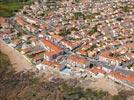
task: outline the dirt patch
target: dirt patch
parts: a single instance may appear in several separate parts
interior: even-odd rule
[[[132,89],[126,87],[126,86],[119,84],[118,84],[111,80],[106,78],[100,78],[98,79],[87,79],[82,81],[80,85],[80,86],[84,87],[83,86],[86,88],[89,88],[95,90],[100,90],[105,91],[111,94],[112,95],[119,95],[117,94],[121,91],[130,90]]]
[[[103,78],[101,78],[97,80],[97,81],[90,84],[91,88],[94,88],[98,90],[108,91],[111,95],[117,95],[118,93],[118,89],[116,85],[118,84],[114,83],[115,82],[109,79]]]
[[[22,55],[14,49],[10,47],[5,43],[4,42],[4,41],[0,39],[0,51],[7,55],[8,55],[9,58],[13,67],[13,69],[14,67],[17,72],[18,72],[26,70],[32,70],[33,68],[32,64],[26,60],[23,56],[24,55]]]

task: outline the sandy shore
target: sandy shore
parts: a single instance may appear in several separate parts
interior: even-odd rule
[[[14,49],[8,46],[4,41],[0,39],[0,52],[1,50],[4,54],[8,55],[11,61],[11,63],[17,72],[28,70],[30,70],[34,69],[31,63],[27,61],[24,57],[24,56]]]

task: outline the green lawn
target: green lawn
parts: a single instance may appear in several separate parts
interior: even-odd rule
[[[23,6],[24,5],[31,3],[32,0],[26,0],[26,2],[22,2],[19,0],[10,0],[10,2],[5,0],[1,0],[3,1],[0,1],[0,16],[6,17],[10,17],[16,14],[14,13],[20,10],[18,9],[21,9]]]

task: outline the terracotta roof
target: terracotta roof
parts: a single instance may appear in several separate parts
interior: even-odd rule
[[[40,27],[41,29],[45,29],[49,27],[48,26],[47,24],[41,24]]]
[[[54,35],[51,37],[59,41],[60,41],[64,39],[65,38],[59,35]]]
[[[113,53],[112,52],[107,50],[107,51],[102,52],[100,55],[101,56],[106,58],[112,61],[122,61],[122,57],[113,57],[109,55]]]
[[[62,44],[63,43],[68,46],[73,47],[74,46],[71,42],[64,40],[62,40]]]
[[[129,43],[124,46],[127,48],[133,49],[132,48],[134,49],[134,43]]]
[[[59,52],[52,51],[47,51],[49,52],[46,52],[43,54],[50,57],[55,55]]]
[[[6,19],[2,17],[0,17],[0,24],[6,23]]]
[[[41,63],[45,65],[51,66],[51,63],[53,62],[45,60]]]
[[[25,25],[27,29],[30,29],[30,31],[35,31],[36,29],[33,25],[29,24],[28,24],[26,25]]]
[[[87,49],[91,47],[92,45],[87,44],[83,46],[82,49],[86,50]]]
[[[16,21],[19,25],[24,26],[27,24],[20,16],[16,16]]]
[[[134,83],[134,76],[129,76],[131,75],[127,76],[127,80],[130,82]]]
[[[4,30],[3,34],[8,34],[12,33],[11,29],[8,29]],[[1,33],[2,33],[2,32],[1,31]]]
[[[22,52],[27,53],[31,51],[31,48],[24,48],[26,49],[21,49]]]
[[[57,62],[44,60],[42,63],[43,64],[49,66],[49,67],[60,68],[62,67],[62,65],[58,63]]]
[[[68,59],[77,63],[84,64],[88,63],[88,60],[84,58],[74,55],[72,55],[68,57]]]
[[[41,41],[44,42],[42,43],[53,50],[53,51],[58,52],[62,51],[62,49],[58,46],[51,42],[51,41],[45,39]]]
[[[126,80],[126,77],[120,73],[116,72],[110,72],[110,75],[120,80]]]
[[[87,51],[83,50],[79,50],[78,52],[83,55],[86,55],[87,53]]]
[[[76,42],[72,42],[65,40],[60,41],[64,44],[62,45],[68,46],[66,47],[71,47],[72,49],[78,46],[80,43]]]
[[[32,59],[35,61],[43,58],[45,56],[41,55],[37,55]]]
[[[126,76],[118,72],[109,72],[111,73],[109,74],[117,79],[126,81],[134,83],[134,76],[132,75],[130,75]]]
[[[95,74],[99,74],[99,73],[103,74],[107,73],[105,71],[100,68],[94,67],[88,70]]]

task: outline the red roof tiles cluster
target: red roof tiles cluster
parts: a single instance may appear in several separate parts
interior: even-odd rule
[[[75,43],[70,42],[66,40],[63,40],[60,42],[68,48],[71,49],[73,49],[79,45],[81,43],[76,42],[78,43],[75,42]]]
[[[27,24],[20,16],[16,16],[16,21],[19,25],[24,26]]]
[[[130,75],[126,75],[128,76],[122,74],[118,72],[112,72],[114,71],[110,72],[110,75],[116,78],[117,79],[126,81],[134,83],[134,76]]]
[[[46,46],[50,48],[52,50],[56,52],[59,52],[63,50],[58,46],[51,42],[51,41],[45,39],[41,41],[43,42],[42,43]]]
[[[88,60],[84,58],[76,56],[77,55],[72,55],[68,57],[68,59],[77,63],[84,64],[88,63]]]
[[[57,54],[61,53],[63,51],[62,48],[61,48],[50,41],[45,39],[41,41],[43,42],[42,43],[47,47],[51,49],[50,51],[44,53],[45,56],[52,58],[55,56],[57,56]]]
[[[6,23],[6,19],[2,17],[0,17],[0,25],[4,23]]]
[[[61,68],[62,66],[62,65],[58,63],[53,61],[48,61],[46,60],[42,62],[42,64],[52,67],[57,68]]]
[[[107,73],[105,71],[100,68],[94,67],[90,69],[89,70],[89,71],[95,74],[99,74],[99,73],[103,74]]]

